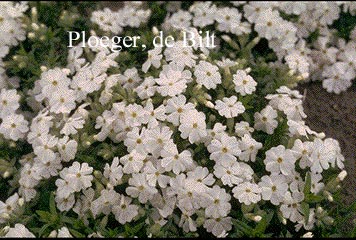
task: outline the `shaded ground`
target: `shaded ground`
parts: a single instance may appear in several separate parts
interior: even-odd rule
[[[356,200],[356,168],[355,170],[356,155],[356,87],[354,86],[347,91],[338,95],[329,93],[324,89],[322,87],[320,82],[311,82],[298,86],[297,88],[302,94],[306,90],[306,98],[303,105],[307,116],[306,123],[313,130],[325,133],[327,137],[331,137],[339,141],[342,152],[345,157],[345,165],[348,175],[344,181],[344,189],[346,197],[346,202],[350,202]]]

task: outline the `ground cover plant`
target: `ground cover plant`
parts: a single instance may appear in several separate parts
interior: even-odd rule
[[[339,142],[307,127],[303,104],[303,95],[292,88],[305,81],[321,81],[326,91],[338,94],[352,86],[356,72],[356,5],[352,2],[238,2],[126,2],[114,11],[101,3],[83,2],[0,2],[0,9],[0,228],[0,236],[13,237],[241,237],[327,237],[354,236],[356,232],[353,221],[356,203],[347,206],[343,204],[342,183],[347,174]],[[147,50],[124,48],[119,52],[112,52],[110,47],[81,47],[79,40],[74,47],[68,48],[68,31],[86,31],[88,36],[138,35],[147,45]],[[204,30],[215,34],[217,47],[183,45],[184,31],[204,39]],[[174,37],[173,47],[155,47],[149,42],[161,32]]]

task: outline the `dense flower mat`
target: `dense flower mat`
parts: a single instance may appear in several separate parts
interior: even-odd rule
[[[200,2],[190,3],[128,2],[115,11],[94,3],[78,3],[0,2],[0,188],[0,236],[11,237],[119,237],[139,237],[204,236],[229,237],[353,236],[353,231],[340,228],[354,214],[354,204],[345,208],[342,203],[341,182],[346,176],[340,147],[337,141],[311,129],[304,123],[303,95],[293,89],[298,82],[320,80],[326,90],[337,94],[347,89],[355,78],[356,50],[356,4],[352,2],[252,2],[241,1],[228,3]],[[139,35],[148,42],[162,31],[175,37],[173,47],[155,47],[149,44],[147,50],[127,49],[118,52],[102,47],[67,47],[67,31],[84,31],[93,35]],[[200,38],[200,30],[215,32],[217,47],[183,45],[183,31]]]

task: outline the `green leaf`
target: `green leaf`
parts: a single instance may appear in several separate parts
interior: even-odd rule
[[[39,215],[40,219],[40,221],[45,222],[50,222],[51,220],[52,214],[48,212],[40,210],[38,210],[37,209],[36,214]]]
[[[310,192],[311,188],[311,176],[309,172],[307,172],[306,175],[306,179],[304,188],[303,192],[306,197]]]
[[[270,213],[262,217],[261,221],[257,224],[256,228],[254,230],[256,236],[256,234],[259,235],[264,234],[265,231],[268,226],[270,221],[272,220],[274,214],[275,213],[271,212]]]
[[[41,228],[38,233],[39,236],[41,237],[45,230],[50,226],[51,226],[51,223],[48,223],[43,226]]]
[[[309,204],[305,202],[302,202],[301,205],[302,211],[305,219],[305,223],[308,224],[309,220],[310,211]]]
[[[54,195],[52,192],[50,195],[49,208],[50,206],[50,213],[53,215],[57,215],[56,206]]]
[[[108,215],[107,215],[101,220],[100,225],[100,226],[102,229],[106,229],[105,228],[108,222]]]
[[[77,231],[73,229],[69,229],[70,232],[74,237],[79,238],[83,238],[86,236]]]

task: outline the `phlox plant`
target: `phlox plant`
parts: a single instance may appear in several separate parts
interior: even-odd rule
[[[355,57],[351,50],[355,48],[354,14],[356,6],[352,2],[286,3],[238,2],[125,2],[120,10],[112,10],[99,4],[89,3],[3,2],[0,6],[0,30],[0,51],[0,188],[0,236],[9,237],[315,237],[355,236],[353,220],[356,203],[345,206],[343,199],[343,181],[347,174],[339,142],[311,129],[305,123],[302,94],[292,88],[302,81],[321,80],[327,90],[336,93],[347,90],[355,76]],[[130,48],[115,53],[104,47],[67,47],[67,31],[86,31],[92,35],[139,35],[147,44],[147,51]],[[215,32],[217,48],[183,46],[183,30],[199,34],[199,30]],[[159,34],[159,30],[174,37],[174,47],[156,47],[148,42]]]

